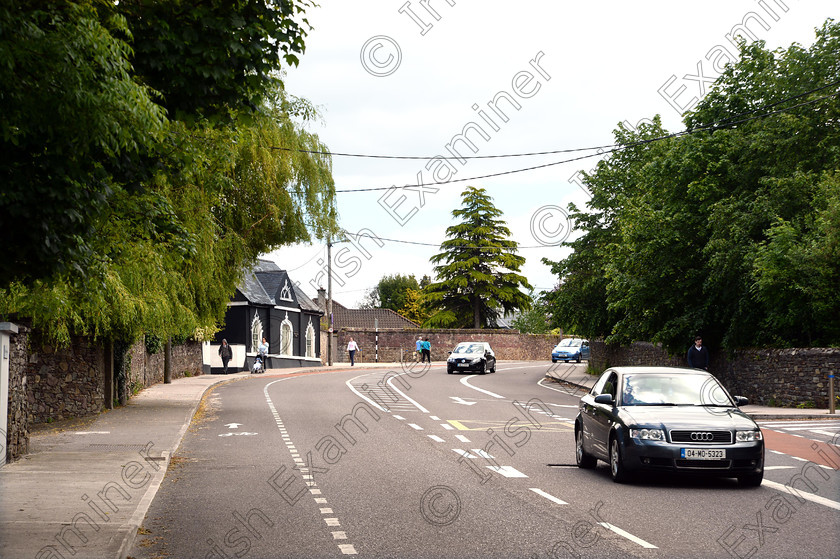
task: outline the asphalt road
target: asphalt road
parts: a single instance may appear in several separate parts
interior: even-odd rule
[[[170,557],[337,557],[345,554],[372,557],[515,557],[538,558],[585,557],[837,557],[840,552],[840,451],[830,454],[820,445],[807,460],[798,456],[812,444],[808,430],[818,439],[834,427],[796,423],[769,429],[765,482],[760,488],[742,489],[734,480],[653,476],[625,485],[612,483],[605,463],[593,471],[574,467],[573,423],[580,395],[542,378],[550,363],[501,362],[493,375],[447,375],[444,367],[409,371],[353,370],[279,378],[257,377],[218,386],[208,397],[174,458],[130,556],[139,559]],[[786,484],[799,490],[798,496],[785,491]]]

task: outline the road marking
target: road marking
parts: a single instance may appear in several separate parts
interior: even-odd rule
[[[324,518],[324,520],[327,525],[328,526],[332,527],[336,527],[340,526],[340,522],[339,522],[338,518],[332,517],[330,518]]]
[[[390,376],[387,382],[387,384],[404,398],[408,401],[414,405],[422,412],[427,414],[431,412],[411,398],[395,386],[394,386],[393,381],[396,377],[407,373],[401,373],[398,375]]]
[[[333,509],[331,508],[320,508],[321,515],[322,514],[333,514]]]
[[[342,540],[347,539],[346,533],[343,531],[333,531],[331,533],[335,541],[336,540]]]
[[[441,425],[444,429],[449,430],[453,430],[456,428],[451,425],[444,423],[441,424]]]
[[[399,420],[405,420],[405,418],[399,415],[394,414],[393,417]]]
[[[764,479],[762,484],[777,490],[786,492],[794,496],[814,502],[836,510],[840,510],[840,502],[834,501],[814,494],[801,491],[791,488],[783,484]]]
[[[836,432],[831,432],[822,430],[818,430],[812,429],[810,432],[817,434],[819,434],[831,437],[838,435],[838,433]]]
[[[235,429],[244,424],[236,423],[230,423],[225,425],[231,429]]]
[[[357,552],[352,544],[339,544],[338,546],[342,553],[343,554],[349,554],[347,555],[357,554]]]
[[[473,386],[467,382],[469,379],[474,377],[478,375],[471,375],[461,379],[460,382],[466,386],[470,388],[489,395],[495,398],[504,399],[505,397],[489,391],[484,389]]]
[[[423,428],[419,425],[412,423],[407,424],[414,429],[417,430],[423,430]]]
[[[543,497],[555,503],[560,505],[564,505],[568,504],[568,503],[540,489],[536,488],[530,488],[530,490]]]
[[[480,457],[487,459],[493,459],[495,458],[482,449],[471,449],[472,451]]]
[[[314,498],[314,501],[319,504],[327,504],[327,499],[325,498]]]
[[[455,452],[461,455],[466,458],[473,459],[477,457],[472,455],[468,452],[462,449],[451,449]]]
[[[466,436],[460,435],[455,435],[455,436],[460,442],[469,443],[471,442]]]
[[[505,477],[512,478],[527,478],[527,475],[517,470],[511,466],[485,466],[489,469]]]
[[[430,438],[436,442],[444,442],[446,441],[442,438],[436,435],[428,435],[429,437]]]
[[[650,549],[658,549],[657,546],[651,544],[629,533],[606,522],[599,522],[600,525],[624,537],[645,548]]]
[[[795,466],[764,466],[764,471],[776,470],[787,469],[795,469]]]
[[[440,421],[440,418],[436,416],[432,415],[430,416],[429,416],[431,420],[436,421]]]
[[[110,434],[110,431],[77,431],[79,432],[74,432],[75,435],[79,435],[98,434]]]
[[[469,406],[478,403],[475,401],[466,401],[459,397],[450,396],[452,397],[449,397],[454,400],[454,403],[465,405]]]

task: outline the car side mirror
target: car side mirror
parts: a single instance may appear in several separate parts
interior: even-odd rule
[[[615,402],[613,398],[610,394],[600,394],[594,398],[594,402],[598,404],[613,405]]]
[[[736,396],[734,397],[736,405],[737,407],[746,406],[749,402],[748,398],[741,396]]]
[[[450,351],[447,353],[451,355],[452,353],[452,351]]]

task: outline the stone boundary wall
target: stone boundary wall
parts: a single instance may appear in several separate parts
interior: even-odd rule
[[[26,367],[28,355],[29,331],[28,327],[15,323],[18,327],[18,333],[10,336],[8,412],[6,442],[6,457],[9,462],[16,460],[28,452],[30,435],[29,429],[30,402],[27,396],[27,384]]]
[[[102,344],[83,337],[73,338],[70,347],[57,349],[49,345],[39,346],[31,341],[31,328],[17,323],[20,333],[10,336],[9,412],[6,453],[9,461],[16,460],[28,452],[31,425],[59,420],[89,416],[101,412],[105,406],[104,386],[105,352]],[[149,355],[142,341],[133,345],[129,351],[131,366],[126,378],[127,396],[163,380],[164,353]],[[202,348],[200,342],[188,342],[180,346],[172,346],[172,379],[202,374]]]
[[[829,407],[828,374],[836,375],[840,369],[840,348],[790,348],[786,349],[751,349],[737,350],[730,356],[712,351],[709,371],[721,381],[732,394],[747,397],[752,405],[795,407],[801,405],[825,409]],[[612,366],[648,365],[687,367],[684,355],[670,356],[661,346],[639,341],[628,346],[620,346],[599,341],[591,341],[592,358],[589,363],[592,369],[600,371]],[[835,391],[840,393],[840,383],[835,382]]]
[[[88,338],[75,337],[68,348],[55,348],[47,343],[38,348],[31,342],[26,371],[28,388],[27,393],[30,409],[30,421],[35,424],[78,417],[82,417],[100,412],[104,406],[104,352],[101,345],[92,341]]]
[[[431,357],[433,361],[445,361],[449,353],[459,342],[470,341],[484,341],[490,344],[499,360],[543,360],[550,361],[551,350],[563,337],[558,335],[523,334],[516,330],[472,329],[380,329],[378,333],[379,347],[378,353],[380,362],[398,362],[401,358],[401,349],[403,354],[414,352],[418,336],[429,339],[431,346]],[[349,356],[346,349],[350,336],[354,338],[360,349],[356,356],[358,362],[375,362],[376,331],[372,329],[355,329],[349,328],[340,330],[335,336],[336,343],[335,362],[349,362]],[[324,343],[321,360],[326,360],[326,348]]]
[[[137,391],[163,381],[165,355],[163,351],[150,355],[146,350],[144,341],[141,340],[133,345],[129,352],[131,359],[130,371],[128,375],[127,384],[129,388],[129,397]],[[171,349],[171,379],[202,375],[203,363],[202,343],[193,341],[189,341],[179,346],[173,345]]]

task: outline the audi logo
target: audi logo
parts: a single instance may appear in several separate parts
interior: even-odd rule
[[[709,432],[691,432],[690,437],[691,441],[713,441],[713,433]]]

